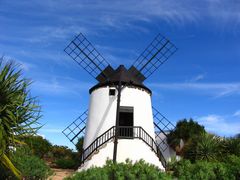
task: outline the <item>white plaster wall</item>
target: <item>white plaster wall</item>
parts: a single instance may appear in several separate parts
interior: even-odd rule
[[[114,144],[113,141],[111,141],[104,145],[96,152],[87,159],[81,167],[79,167],[79,171],[88,169],[89,168],[94,166],[101,167],[105,165],[107,159],[112,159],[112,156]]]
[[[84,149],[90,145],[95,139],[111,127],[115,126],[116,118],[117,94],[117,92],[115,96],[109,96],[109,87],[102,87],[95,90],[91,93],[90,98],[89,110],[88,119],[86,126],[86,130],[84,142]],[[140,126],[144,128],[153,138],[155,138],[153,121],[152,112],[151,97],[149,93],[140,89],[128,87],[124,87],[121,94],[121,99],[120,106],[130,106],[134,107],[134,126]]]
[[[88,116],[88,120],[86,126],[86,130],[84,142],[84,150],[99,136],[107,130],[113,126],[115,126],[116,118],[117,94],[117,89],[115,96],[109,96],[109,87],[102,87],[93,91],[90,96],[89,112]],[[124,87],[122,91],[121,98],[120,106],[130,106],[134,108],[134,126],[141,126],[154,140],[155,138],[153,119],[151,100],[151,95],[147,92],[141,89],[134,87]],[[130,160],[137,161],[143,159],[149,163],[153,164],[157,166],[161,169],[163,169],[162,165],[155,153],[142,140],[136,139],[120,139],[118,144],[117,159],[118,162],[124,162],[128,157]],[[106,147],[100,149],[98,153],[93,155],[89,161],[88,159],[80,169],[86,169],[94,165],[97,166],[103,166],[107,158],[112,159],[113,153],[113,143],[109,142]]]
[[[147,132],[148,132],[151,137],[155,139],[154,127],[153,120],[152,110],[151,97],[147,92],[140,89],[125,87],[122,91],[121,102],[121,106],[133,106],[134,108],[134,126],[140,126]]]
[[[145,144],[142,140],[138,139],[128,140],[130,139],[119,139],[118,144],[117,162],[125,162],[127,158],[133,161],[133,163],[142,159],[146,162],[152,164],[156,166],[160,169],[164,171],[164,169],[161,163],[155,153],[151,149],[150,147]],[[107,159],[112,159],[112,154],[114,145],[113,140],[105,145],[101,148],[85,162],[79,170],[84,170],[94,166],[103,167]]]
[[[164,168],[158,158],[154,151],[146,144],[141,140],[139,139],[127,140],[123,139],[119,139],[118,144],[118,148],[117,161],[120,162],[126,162],[124,161],[128,158],[134,162],[138,161],[142,158],[145,162],[150,163],[156,166],[160,169],[164,170]]]
[[[87,147],[99,136],[111,127],[115,126],[116,112],[116,106],[117,96],[109,96],[109,87],[104,87],[96,90],[91,93],[90,97],[90,101],[88,115],[88,120],[86,125],[86,129],[83,148],[85,149]]]

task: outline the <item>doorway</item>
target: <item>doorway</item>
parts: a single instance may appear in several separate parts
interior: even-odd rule
[[[133,107],[121,106],[120,105],[119,118],[119,127],[120,125],[119,134],[119,138],[133,138],[133,116],[134,118],[133,114],[134,110],[133,112]]]

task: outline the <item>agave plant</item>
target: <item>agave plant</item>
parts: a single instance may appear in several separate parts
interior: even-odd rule
[[[35,134],[40,127],[38,123],[39,118],[41,117],[40,112],[40,107],[37,102],[35,98],[31,97],[28,88],[31,82],[21,77],[21,70],[16,70],[20,67],[9,61],[5,61],[3,57],[0,60],[0,166],[11,171],[16,177],[21,178],[21,173],[15,167],[11,161],[9,156],[12,150],[13,151],[17,144],[23,143],[18,138],[22,136],[31,134]]]
[[[221,157],[221,150],[223,145],[222,140],[221,138],[212,134],[207,133],[203,133],[198,136],[193,138],[189,144],[184,149],[184,157],[193,161],[197,160],[216,161]]]

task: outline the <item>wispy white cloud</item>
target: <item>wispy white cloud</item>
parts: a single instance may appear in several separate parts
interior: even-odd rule
[[[240,118],[240,110],[237,111],[232,115],[238,117]]]
[[[14,8],[16,14],[21,14],[25,16],[30,16],[37,20],[54,20],[54,26],[42,23],[36,24],[35,28],[29,27],[21,28],[21,31],[25,32],[26,36],[31,42],[47,41],[51,38],[59,39],[60,38],[66,38],[71,33],[73,34],[80,31],[89,33],[103,29],[111,28],[118,29],[127,29],[131,28],[141,30],[141,26],[136,26],[136,21],[151,22],[156,19],[175,25],[183,25],[187,23],[198,23],[206,19],[217,24],[225,25],[230,23],[238,26],[240,22],[240,11],[239,13],[240,4],[234,0],[206,0],[198,1],[186,0],[182,1],[176,0],[145,0],[139,1],[135,0],[123,1],[98,1],[96,0],[91,2],[85,1],[79,2],[75,0],[70,2],[66,0],[54,1],[34,1],[34,3],[29,3],[25,0],[13,3],[7,1],[1,4],[9,8]],[[0,21],[5,22],[12,21],[11,17],[7,16],[1,17]],[[27,9],[30,11],[23,11],[23,9]],[[144,28],[143,31],[148,32]],[[30,10],[33,9],[34,13]],[[40,8],[36,8],[37,5]]]
[[[202,93],[206,93],[211,95],[215,97],[220,97],[232,95],[240,95],[240,82],[235,82],[237,83],[149,83],[148,85],[154,88],[159,88],[164,89],[175,90],[192,91],[196,91]]]
[[[21,66],[19,67],[25,71],[28,71],[36,66],[35,65],[35,64],[20,60],[17,58],[12,56],[6,55],[8,56],[3,55],[5,61],[11,61],[15,63],[15,64]]]
[[[194,83],[204,79],[205,78],[205,74],[200,74],[194,77],[189,80],[186,81],[189,83]]]
[[[86,91],[94,84],[87,82],[80,82],[77,80],[70,78],[55,76],[53,76],[53,77],[45,81],[35,81],[32,85],[33,90],[37,92],[41,92],[45,94],[52,95],[59,95],[72,94],[79,95],[79,92],[84,90]]]
[[[41,1],[35,0],[31,3],[25,0],[20,2],[16,1],[9,1],[1,2],[2,7],[1,12],[4,16],[0,16],[0,24],[9,24],[8,30],[1,30],[0,37],[0,47],[16,53],[20,49],[9,49],[19,43],[29,46],[30,43],[38,46],[30,48],[21,48],[21,52],[24,49],[25,53],[25,57],[32,56],[36,59],[38,56],[42,59],[53,60],[58,63],[64,62],[59,59],[64,59],[63,53],[55,53],[62,51],[63,47],[59,48],[58,44],[64,44],[69,41],[73,34],[77,34],[79,32],[83,32],[86,36],[91,35],[97,36],[107,34],[105,30],[119,30],[127,31],[130,29],[137,33],[148,33],[150,29],[146,29],[141,23],[135,23],[140,21],[151,24],[158,22],[166,22],[171,25],[181,26],[188,23],[193,23],[198,24],[206,19],[215,23],[229,27],[238,27],[240,20],[240,12],[238,11],[240,4],[233,0],[206,0],[198,1],[186,0],[182,1],[176,0],[147,0],[139,1],[135,0],[121,1],[84,1],[80,3],[76,0],[70,1],[65,0],[53,1]],[[106,56],[114,63],[122,60],[118,58],[115,52],[107,50]],[[7,16],[10,11],[14,12],[14,16]],[[125,52],[130,55],[135,52]],[[6,41],[11,43],[1,43]],[[10,29],[16,29],[13,31]]]
[[[68,25],[70,26],[66,27],[63,25],[44,25],[38,30],[36,30],[40,27],[33,27],[30,29],[34,32],[37,32],[38,35],[36,37],[33,33],[33,35],[23,39],[23,41],[29,42],[32,43],[45,43],[50,41],[48,40],[56,40],[54,41],[66,40],[66,38],[72,36],[73,34],[77,34],[80,32],[85,33],[89,32],[87,29],[81,26],[76,25],[72,24],[74,25]]]
[[[240,122],[235,120],[234,119],[232,116],[222,116],[214,114],[213,114],[205,116],[199,117],[198,116],[197,120],[200,124],[204,125],[207,131],[220,135],[225,136],[233,136],[238,133],[240,132]]]
[[[60,83],[55,82],[51,82],[47,81],[43,82],[44,81],[35,81],[33,85],[32,86],[34,91],[47,93],[56,95],[57,94],[71,93],[75,93],[75,91],[64,86],[59,84]]]
[[[137,20],[140,21],[151,22],[153,18],[158,18],[164,21],[171,23],[175,23],[180,24],[188,22],[192,22],[201,21],[202,18],[213,18],[213,20],[221,21],[225,20],[231,21],[233,20],[237,22],[239,21],[239,10],[240,4],[233,0],[204,0],[200,1],[184,0],[185,1],[171,0],[166,1],[164,0],[145,0],[141,1],[133,0],[127,1],[95,1],[94,6],[90,3],[86,1],[80,4],[78,3],[74,4],[73,2],[71,5],[65,1],[57,2],[56,3],[64,5],[64,8],[68,11],[83,11],[83,13],[87,14],[91,12],[95,12],[99,20],[98,23],[106,26],[115,27],[119,28],[122,24],[126,26]],[[46,7],[50,5],[46,3]],[[94,16],[89,16],[92,18]]]
[[[217,123],[221,121],[221,122],[225,120],[224,119],[222,116],[212,114],[210,115],[209,115],[201,117],[198,118],[198,121],[203,123],[206,124],[210,124]]]
[[[25,62],[23,61],[17,60],[17,61],[20,65],[21,68],[25,71],[29,71],[31,69],[37,67],[32,63]]]

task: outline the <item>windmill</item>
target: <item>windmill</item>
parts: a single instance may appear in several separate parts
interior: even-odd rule
[[[149,163],[157,166],[163,170],[166,164],[164,153],[170,148],[166,142],[167,132],[173,129],[174,125],[155,108],[151,104],[151,90],[142,83],[150,76],[175,53],[177,49],[175,45],[162,35],[158,34],[150,44],[136,60],[128,70],[123,64],[115,69],[109,64],[85,37],[81,32],[68,45],[64,50],[70,57],[94,78],[99,82],[89,90],[90,96],[89,110],[87,110],[67,127],[62,132],[74,145],[80,137],[84,137],[83,152],[81,158],[81,168],[86,169],[92,166],[103,166],[108,158],[116,162],[121,162],[126,160],[127,158],[136,161],[142,159]]]

